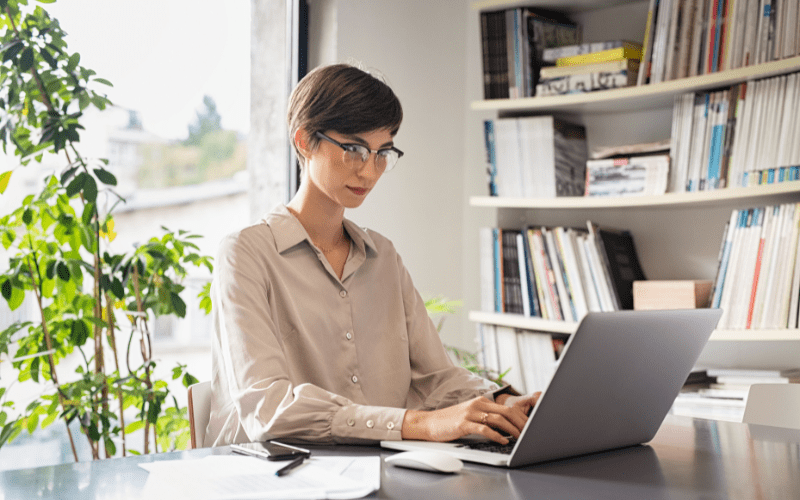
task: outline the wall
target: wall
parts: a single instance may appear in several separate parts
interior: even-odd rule
[[[468,0],[427,1],[413,0],[401,2],[390,0],[311,0],[310,5],[310,66],[354,60],[383,74],[402,102],[404,109],[404,121],[394,143],[406,153],[396,168],[383,177],[361,208],[347,212],[346,217],[385,235],[393,241],[423,296],[443,295],[450,299],[464,299],[464,289],[462,277],[463,213],[465,209],[463,171],[464,160],[465,78],[465,57],[464,36]],[[471,326],[466,335],[462,331],[467,305],[460,314],[445,321],[442,336],[446,343],[471,347],[475,329]]]

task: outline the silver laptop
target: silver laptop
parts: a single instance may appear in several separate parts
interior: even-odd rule
[[[499,466],[516,467],[644,443],[652,440],[716,326],[722,311],[717,309],[625,311],[587,314],[567,343],[554,376],[531,413],[518,440],[504,449],[496,443],[462,441],[445,443],[418,441],[381,441],[382,447],[399,450],[433,449],[447,452],[463,460]]]

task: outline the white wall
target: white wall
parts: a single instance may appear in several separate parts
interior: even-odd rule
[[[348,218],[383,234],[394,242],[413,278],[418,290],[424,295],[443,295],[450,299],[464,299],[464,282],[462,278],[464,191],[464,142],[466,50],[464,44],[468,1],[390,0],[311,0],[310,45],[311,65],[345,62],[352,59],[383,74],[403,104],[404,121],[394,143],[406,154],[395,169],[384,176],[363,206],[346,214]],[[466,304],[461,313],[446,320],[442,336],[446,343],[472,347],[473,326],[465,334],[461,331],[467,308]]]

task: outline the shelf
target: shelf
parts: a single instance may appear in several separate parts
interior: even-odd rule
[[[520,7],[536,7],[544,9],[556,10],[561,12],[570,13],[594,9],[612,7],[618,5],[629,3],[637,3],[645,0],[530,0],[526,1],[522,0],[483,0],[471,3],[472,10],[478,11],[501,10]]]
[[[771,198],[792,194],[800,194],[800,180],[745,188],[739,187],[688,193],[671,193],[655,196],[637,196],[608,198],[604,197],[567,197],[530,199],[481,196],[470,197],[470,206],[479,207],[538,209],[579,209],[683,206],[687,205],[698,206],[726,205],[733,201],[745,200],[758,203],[769,203]]]
[[[578,324],[573,322],[546,320],[539,318],[528,317],[516,314],[508,314],[494,313],[479,311],[471,311],[469,314],[469,320],[477,323],[490,324],[515,328],[538,331],[567,334],[573,334]]]
[[[800,341],[800,330],[796,329],[772,329],[768,330],[716,330],[712,335],[710,341]]]
[[[609,90],[559,96],[533,97],[514,99],[495,99],[472,102],[472,110],[491,110],[503,113],[536,112],[548,112],[596,113],[623,112],[671,107],[675,97],[686,93],[723,87],[753,79],[767,78],[800,70],[800,56],[705,75],[658,83]]]
[[[486,324],[553,333],[572,334],[577,329],[578,323],[572,322],[546,320],[528,317],[516,314],[506,314],[473,311],[469,312],[469,321]],[[711,336],[709,341],[749,341],[800,341],[800,329],[771,329],[769,330],[716,330]]]

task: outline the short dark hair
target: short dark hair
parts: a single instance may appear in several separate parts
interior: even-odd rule
[[[303,128],[308,134],[307,140],[311,149],[318,147],[320,139],[315,136],[316,132],[334,131],[344,134],[353,134],[382,129],[388,130],[393,137],[398,131],[403,117],[402,108],[398,98],[387,84],[369,73],[349,64],[336,64],[317,68],[306,75],[297,85],[290,96],[287,118],[290,139],[302,168],[305,160],[298,150],[294,138],[297,131]]]

